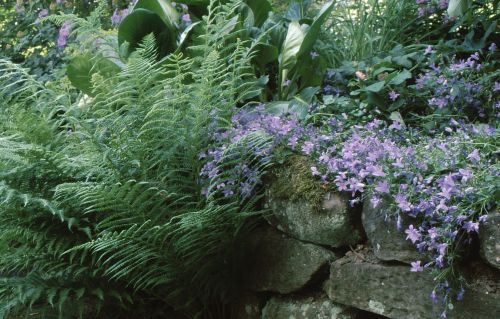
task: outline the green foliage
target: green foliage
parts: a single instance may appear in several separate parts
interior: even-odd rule
[[[236,288],[234,276],[238,267],[238,239],[250,230],[258,198],[226,200],[202,195],[199,174],[203,164],[198,155],[207,149],[210,133],[217,127],[228,127],[232,108],[249,96],[260,93],[260,86],[250,66],[254,45],[244,41],[227,41],[242,31],[238,28],[224,34],[220,33],[240,2],[231,0],[227,5],[217,6],[212,2],[201,25],[203,32],[200,44],[190,49],[196,53],[190,58],[178,53],[158,62],[155,36],[148,34],[120,71],[110,73],[94,72],[86,85],[93,98],[80,96],[75,100],[69,93],[44,87],[24,69],[2,59],[0,66],[0,240],[0,296],[1,316],[38,313],[42,317],[138,317],[154,314],[165,318],[173,306],[188,317],[202,316],[223,317],[218,309],[223,309]],[[245,144],[260,147],[269,143],[267,136],[255,136],[239,146],[227,150],[225,164],[228,168],[240,156],[252,156],[240,153]],[[70,17],[54,17],[59,24]],[[259,174],[264,173],[268,166],[262,165]],[[18,116],[22,111],[31,116]]]

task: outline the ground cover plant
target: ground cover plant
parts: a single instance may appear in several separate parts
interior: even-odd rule
[[[240,289],[238,279],[243,251],[240,244],[262,217],[265,181],[274,166],[300,154],[313,162],[306,170],[322,188],[349,194],[352,207],[367,201],[374,207],[385,207],[390,226],[402,231],[417,250],[433,256],[412,262],[410,272],[432,272],[436,280],[435,290],[429,291],[429,302],[441,303],[444,317],[463,296],[465,284],[456,267],[498,200],[498,119],[500,87],[498,60],[498,4],[485,1],[383,1],[293,2],[285,9],[266,0],[187,0],[183,2],[138,0],[131,2],[86,2],[82,8],[69,1],[9,2],[1,14],[21,16],[27,36],[13,36],[14,27],[4,25],[0,72],[0,319],[15,316],[131,318],[169,316],[173,309],[189,318],[231,318],[231,306]]]

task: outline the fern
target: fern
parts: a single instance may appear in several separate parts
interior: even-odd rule
[[[232,109],[261,90],[252,70],[251,61],[256,43],[237,39],[242,33],[241,27],[234,23],[240,1],[230,1],[223,5],[213,0],[201,25],[204,30],[201,43],[184,54],[176,53],[158,62],[153,35],[147,36],[138,50],[132,54],[120,72],[107,78],[96,75],[92,80],[94,97],[82,108],[69,92],[48,89],[29,76],[26,71],[6,61],[0,61],[0,196],[0,316],[37,313],[44,317],[114,317],[131,313],[139,317],[154,313],[163,316],[174,306],[189,317],[223,317],[218,313],[210,313],[213,308],[224,307],[235,290],[234,270],[238,267],[238,240],[252,230],[252,219],[259,214],[256,204],[260,197],[221,199],[214,192],[208,197],[201,194],[202,184],[199,174],[204,163],[198,158],[211,142],[210,137],[214,130],[229,128]],[[269,138],[261,134],[252,134],[229,148],[220,163],[221,170],[230,170],[237,162],[245,162],[263,175],[271,163],[266,158],[255,153],[269,146]],[[45,20],[59,24],[72,21],[76,36],[83,38],[99,37],[99,10],[86,20],[69,15],[49,17]],[[115,313],[117,301],[123,311]]]

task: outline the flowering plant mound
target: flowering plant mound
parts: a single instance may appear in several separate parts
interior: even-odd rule
[[[460,287],[460,283],[453,283],[454,266],[459,257],[458,249],[469,243],[479,231],[481,223],[486,220],[486,214],[493,209],[495,190],[494,182],[500,172],[495,153],[498,148],[498,131],[489,125],[474,126],[452,122],[448,131],[431,137],[421,134],[418,130],[407,128],[397,121],[389,125],[379,120],[375,120],[365,125],[348,127],[338,120],[326,118],[315,125],[300,123],[293,114],[278,116],[266,113],[264,105],[251,109],[242,109],[233,118],[233,127],[213,135],[213,139],[221,146],[209,150],[206,163],[201,174],[208,181],[216,179],[221,173],[217,168],[221,160],[221,155],[229,145],[257,132],[273,137],[271,142],[254,154],[262,161],[270,161],[273,153],[284,146],[296,152],[313,158],[318,163],[309,170],[326,187],[351,194],[351,206],[369,198],[374,207],[380,206],[395,222],[395,227],[404,232],[419,251],[433,255],[432,260],[424,264],[420,259],[412,263],[411,271],[418,272],[428,268],[433,270],[439,282],[431,296],[436,302],[439,294],[445,303],[453,303],[453,298],[462,299],[463,290],[452,290],[451,286]],[[238,163],[232,167],[230,182],[216,184],[215,191],[228,198],[239,192],[244,196],[250,195],[259,182],[249,165]],[[407,229],[402,229],[402,215],[409,217],[411,223]]]
[[[478,121],[486,122],[498,117],[498,110],[500,106],[498,99],[500,88],[499,77],[500,73],[495,67],[495,63],[491,60],[496,48],[494,42],[489,48],[485,59],[481,59],[480,55],[477,51],[466,59],[453,59],[451,64],[447,66],[437,66],[431,63],[428,69],[416,79],[415,90],[416,96],[426,101],[429,108],[426,113],[430,114],[442,124],[442,118],[448,119],[450,117],[462,118],[468,121]]]

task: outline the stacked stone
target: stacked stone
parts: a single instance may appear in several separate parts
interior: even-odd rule
[[[243,299],[235,318],[250,319],[368,319],[372,318],[417,319],[437,319],[442,312],[444,304],[431,302],[430,294],[437,284],[429,272],[410,272],[409,263],[416,260],[425,260],[431,257],[418,253],[413,245],[405,239],[404,234],[396,230],[393,222],[386,221],[384,207],[375,209],[367,203],[355,210],[348,205],[348,197],[342,194],[326,193],[320,209],[303,200],[267,197],[267,205],[272,213],[266,217],[267,223],[255,231],[244,247],[247,257],[242,274],[244,284],[252,298]],[[463,301],[454,302],[454,309],[448,312],[448,318],[467,319],[485,319],[500,318],[500,213],[493,213],[480,229],[480,259],[474,260],[463,266],[463,272],[468,282]]]

